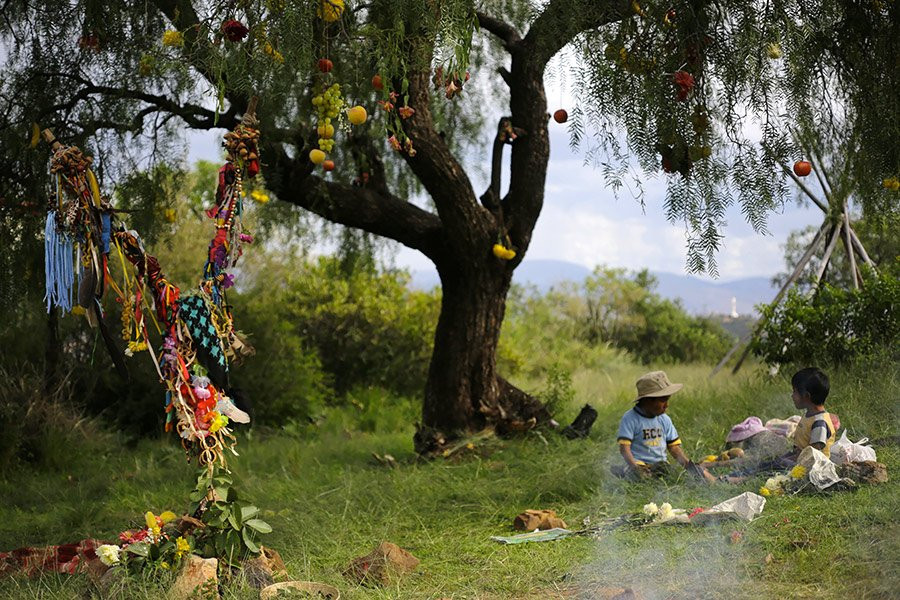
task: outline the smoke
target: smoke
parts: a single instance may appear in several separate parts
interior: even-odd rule
[[[615,529],[596,533],[596,558],[573,574],[573,584],[577,598],[592,599],[614,598],[611,588],[631,588],[640,600],[717,599],[743,598],[758,595],[760,585],[746,571],[746,560],[749,550],[744,532],[747,528],[746,522],[731,521],[707,526],[679,525],[646,526],[642,527],[625,524]],[[603,460],[598,499],[605,499],[604,512],[612,516],[640,510],[644,503],[670,503],[673,507],[691,510],[697,506],[711,506],[743,491],[736,488],[709,488],[689,478],[679,469],[673,478],[637,483],[629,483],[609,475],[608,465],[615,464],[617,456]]]

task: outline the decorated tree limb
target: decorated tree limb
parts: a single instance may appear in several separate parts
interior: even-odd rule
[[[46,130],[44,136],[54,149],[51,170],[59,180],[58,208],[48,213],[47,263],[48,301],[68,310],[68,295],[74,279],[66,265],[71,265],[71,239],[76,240],[82,261],[78,306],[89,313],[92,325],[103,325],[101,299],[109,281],[123,306],[123,336],[128,342],[127,355],[147,349],[166,388],[166,429],[176,431],[187,453],[202,466],[227,468],[225,451],[234,447],[235,439],[228,426],[230,420],[247,423],[250,418],[227,397],[229,361],[249,349],[234,330],[232,314],[225,298],[233,278],[226,270],[237,262],[244,244],[253,238],[241,232],[243,173],[252,178],[259,172],[258,132],[253,101],[240,124],[224,138],[229,161],[220,169],[215,204],[206,214],[216,222],[216,234],[211,243],[198,293],[182,297],[180,289],[167,280],[156,258],[145,251],[140,235],[119,222],[113,226],[114,209],[100,197],[99,185],[89,168],[91,160],[74,147],[64,147]],[[123,261],[127,260],[136,270],[133,279],[124,268],[122,286],[116,285],[109,271],[109,257],[113,244]],[[158,357],[154,352],[146,317],[146,305],[155,306],[156,323],[164,340]],[[57,235],[56,214],[64,214],[62,239]]]

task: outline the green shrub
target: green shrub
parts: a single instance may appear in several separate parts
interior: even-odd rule
[[[247,372],[260,368],[266,369],[265,377],[290,378],[292,364],[301,370],[305,379],[294,384],[299,398],[302,388],[322,400],[321,390],[326,385],[340,396],[357,387],[380,387],[399,394],[418,395],[424,386],[433,342],[433,331],[439,308],[438,297],[433,294],[408,290],[405,273],[362,268],[345,272],[338,257],[322,257],[317,262],[301,264],[295,273],[278,282],[267,282],[244,295],[248,300],[240,326],[253,334],[252,342],[265,359],[251,358],[241,369]],[[280,361],[277,374],[270,373],[272,360]],[[326,377],[317,381],[313,372],[320,369]],[[262,383],[263,377],[254,375],[255,381]]]
[[[868,276],[859,290],[846,290],[825,284],[811,297],[793,290],[784,302],[774,307],[768,306],[763,309],[763,328],[753,344],[753,351],[769,364],[837,364],[874,354],[898,356],[900,333],[900,279],[886,273],[876,276]]]

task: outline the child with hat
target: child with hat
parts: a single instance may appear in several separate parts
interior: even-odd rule
[[[671,419],[666,413],[670,397],[683,388],[683,384],[671,382],[664,371],[653,371],[642,376],[636,381],[637,397],[634,407],[624,414],[620,422],[617,436],[620,452],[627,465],[624,469],[613,469],[617,475],[629,477],[642,477],[655,472],[665,471],[667,467],[667,451],[690,473],[710,481],[715,481],[714,477],[690,461],[683,451],[678,433]]]

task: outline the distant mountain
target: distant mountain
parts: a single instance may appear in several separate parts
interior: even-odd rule
[[[742,315],[753,312],[756,304],[770,302],[777,291],[768,278],[762,277],[745,278],[726,282],[707,281],[688,275],[660,272],[651,272],[658,280],[656,291],[665,298],[680,299],[686,310],[693,314],[730,314],[732,309],[731,299],[736,298],[736,311]],[[513,283],[533,286],[543,293],[565,281],[580,283],[591,274],[591,270],[581,265],[559,260],[525,260],[514,272]],[[414,271],[410,284],[414,289],[430,289],[440,284],[436,271]]]

